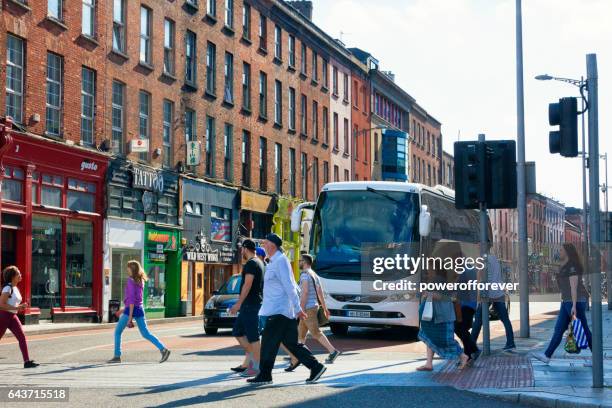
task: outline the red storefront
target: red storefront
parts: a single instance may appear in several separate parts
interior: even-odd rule
[[[104,193],[108,157],[104,154],[35,136],[14,132],[12,145],[3,158],[1,217],[0,259],[3,269],[6,265],[15,264],[22,270],[23,278],[19,288],[26,302],[30,305],[25,314],[25,322],[36,323],[39,318],[51,318],[55,321],[97,320],[102,313],[102,273]]]

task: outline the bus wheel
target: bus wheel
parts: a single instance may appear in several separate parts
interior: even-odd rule
[[[349,326],[347,324],[335,323],[330,323],[330,328],[332,333],[337,336],[345,336],[347,335]]]

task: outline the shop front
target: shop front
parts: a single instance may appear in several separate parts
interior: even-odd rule
[[[127,264],[131,259],[140,261],[149,277],[145,290],[144,302],[148,317],[164,317],[166,313],[166,279],[178,280],[178,250],[180,246],[180,228],[178,220],[178,174],[170,171],[154,168],[116,158],[109,165],[108,178],[107,215],[104,246],[104,279],[105,283],[104,300],[104,319],[113,321],[112,312],[122,305],[127,278],[126,270]]]
[[[199,315],[203,314],[205,304],[215,291],[233,274],[240,272],[237,250],[239,215],[238,206],[238,189],[186,177],[182,177],[182,189],[184,228],[183,235],[185,243],[182,254],[180,294],[183,315]]]
[[[104,154],[31,135],[15,132],[13,145],[3,158],[1,231],[0,244],[2,250],[0,259],[2,268],[11,264],[17,265],[23,273],[23,279],[19,286],[24,299],[30,306],[25,313],[25,323],[37,323],[39,319],[51,319],[55,322],[64,321],[100,321],[103,312],[102,299],[103,286],[102,259],[103,221],[105,178],[109,158]]]

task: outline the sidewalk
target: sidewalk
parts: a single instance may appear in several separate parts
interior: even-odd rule
[[[505,341],[505,335],[500,322],[492,322],[491,333],[491,356],[479,359],[473,369],[460,374],[452,367],[445,367],[438,373],[437,380],[463,389],[508,401],[551,407],[612,407],[612,314],[605,303],[602,308],[603,313],[604,389],[592,389],[592,368],[583,366],[586,359],[590,360],[591,354],[588,349],[577,355],[567,354],[563,349],[563,341],[556,351],[549,365],[529,357],[530,352],[543,351],[548,344],[556,321],[556,314],[546,314],[531,317],[530,339],[516,338],[517,350],[512,356],[500,351]],[[519,321],[513,321],[515,336],[519,325]]]
[[[49,321],[42,321],[41,323],[37,324],[24,325],[22,326],[26,335],[53,334],[69,332],[106,329],[115,327],[116,323],[53,323]],[[153,325],[175,323],[195,321],[202,321],[203,317],[201,316],[188,316],[186,317],[160,318],[152,319],[147,319],[147,325]],[[13,334],[8,329],[3,337],[8,338],[12,338]]]

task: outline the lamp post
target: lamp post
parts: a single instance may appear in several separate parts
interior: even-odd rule
[[[588,242],[587,199],[587,166],[588,168],[587,155],[586,135],[585,126],[585,116],[584,112],[585,108],[585,101],[582,97],[582,109],[583,113],[581,116],[581,129],[582,149],[581,153],[582,163],[582,190],[583,202],[582,221],[583,225],[582,229],[583,249],[583,255],[585,259],[588,259],[588,253],[589,249]],[[553,80],[568,83],[578,87],[579,89],[586,86],[586,82],[582,76],[580,80],[575,79],[556,77],[546,74],[535,76],[535,80]],[[585,276],[589,279],[588,268],[588,263],[585,261]]]

